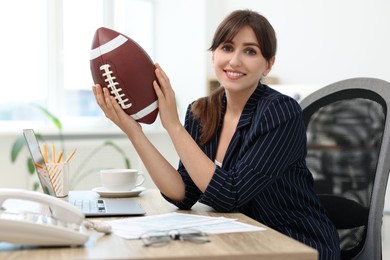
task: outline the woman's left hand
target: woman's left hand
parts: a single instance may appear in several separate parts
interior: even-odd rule
[[[154,81],[153,84],[156,94],[158,98],[159,108],[159,115],[163,126],[168,132],[178,126],[182,126],[180,122],[178,114],[177,109],[175,94],[171,86],[170,81],[168,77],[158,64],[155,64],[156,68],[155,72],[158,82]]]

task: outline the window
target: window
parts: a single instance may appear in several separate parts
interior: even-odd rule
[[[94,34],[97,28],[104,26],[121,32],[136,40],[153,57],[153,43],[154,9],[152,0],[134,0],[130,1],[122,0],[61,0],[54,1],[48,0],[12,0],[0,2],[0,21],[4,30],[3,35],[7,35],[8,40],[4,40],[0,49],[0,54],[6,62],[1,62],[0,67],[3,76],[2,89],[8,93],[0,95],[0,121],[31,121],[42,120],[43,116],[37,109],[35,114],[31,104],[38,104],[44,106],[60,118],[64,125],[87,122],[98,122],[102,115],[94,99],[91,89],[93,83],[89,66],[89,58],[92,40]]]
[[[2,93],[0,96],[0,120],[17,120],[34,119],[34,116],[29,114],[26,104],[31,101],[42,104],[47,97],[48,93],[47,86],[47,40],[46,31],[47,19],[46,14],[47,10],[46,1],[42,0],[31,1],[25,0],[14,0],[10,1],[1,1],[0,6],[0,19],[2,39],[0,54],[2,58],[2,62],[0,62],[0,69],[2,77],[1,86]]]

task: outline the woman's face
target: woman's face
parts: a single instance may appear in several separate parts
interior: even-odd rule
[[[257,86],[260,79],[268,74],[272,67],[273,61],[271,63],[266,61],[262,54],[255,35],[251,27],[245,25],[236,35],[231,42],[225,42],[219,45],[217,49],[212,53],[212,57],[216,76],[221,85],[228,91],[247,91],[252,93]]]

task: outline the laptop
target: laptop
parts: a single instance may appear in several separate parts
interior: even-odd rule
[[[79,199],[68,202],[78,208],[84,213],[86,217],[120,216],[144,215],[146,213],[143,209],[135,200],[129,199]],[[23,132],[24,137],[38,176],[43,192],[49,195],[56,197],[56,193],[48,172],[38,141],[33,129],[24,129]],[[37,167],[38,164],[41,167]]]

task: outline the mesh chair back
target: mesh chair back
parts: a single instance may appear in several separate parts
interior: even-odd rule
[[[330,216],[338,229],[340,237],[342,256],[345,260],[355,257],[369,257],[366,259],[381,259],[381,223],[383,212],[385,191],[390,166],[386,159],[389,155],[389,121],[387,117],[389,111],[390,91],[390,83],[378,79],[362,78],[356,78],[335,83],[317,91],[300,101],[307,130],[308,146],[307,163],[315,179],[314,186]]]

